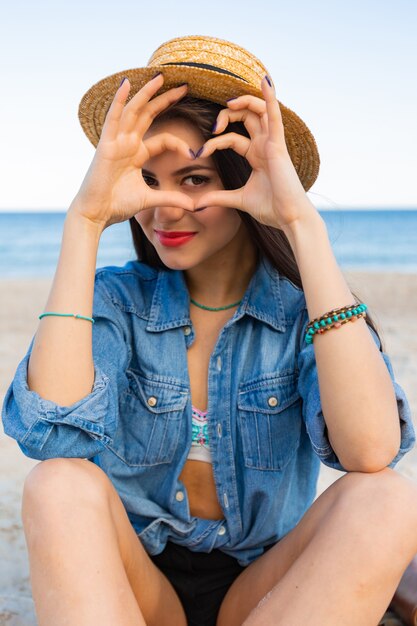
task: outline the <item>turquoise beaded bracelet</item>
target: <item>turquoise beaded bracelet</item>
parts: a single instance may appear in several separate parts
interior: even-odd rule
[[[90,321],[95,324],[95,320],[92,318],[87,316],[83,316],[79,314],[75,314],[67,313],[69,314],[61,313],[49,312],[45,312],[39,316],[39,320],[46,316],[56,316],[73,317],[78,319],[82,319]]]
[[[362,317],[366,317],[367,304],[362,303],[358,305],[351,305],[337,309],[335,309],[312,321],[307,326],[307,331],[305,337],[305,341],[308,345],[312,343],[315,334],[321,334],[326,330],[333,328],[338,328],[350,321],[354,321],[358,318]]]

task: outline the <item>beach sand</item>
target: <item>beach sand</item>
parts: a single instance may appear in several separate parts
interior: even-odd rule
[[[14,440],[4,434],[2,427],[0,433],[0,624],[11,626],[32,626],[36,624],[31,596],[28,561],[20,514],[21,500],[24,478],[38,461],[25,457]],[[345,276],[352,291],[367,304],[380,333],[387,353],[391,359],[396,380],[406,392],[415,422],[417,418],[417,334],[414,329],[417,316],[417,274],[411,274],[344,271]],[[0,301],[4,304],[0,309],[0,404],[2,405],[5,393],[38,325],[38,315],[43,311],[53,279],[0,279]],[[417,482],[417,452],[415,448],[398,463],[396,470]],[[318,494],[343,474],[322,466]]]

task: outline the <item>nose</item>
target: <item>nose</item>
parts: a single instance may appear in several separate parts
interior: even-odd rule
[[[154,218],[157,223],[162,224],[180,220],[185,214],[191,212],[181,207],[169,206],[160,206],[154,208]]]

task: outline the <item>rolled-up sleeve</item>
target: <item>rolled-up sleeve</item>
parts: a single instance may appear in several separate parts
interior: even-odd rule
[[[127,384],[126,371],[131,355],[130,342],[123,314],[113,302],[106,288],[104,276],[96,271],[93,306],[93,355],[95,375],[93,387],[88,395],[69,406],[62,406],[54,402],[43,398],[36,392],[29,389],[27,372],[29,360],[35,337],[31,341],[26,354],[19,364],[4,399],[2,410],[2,420],[5,434],[15,439],[24,454],[32,458],[41,460],[57,457],[70,457],[89,458],[101,452],[111,440],[117,427],[120,395]],[[80,323],[89,323],[81,320]]]
[[[301,345],[297,360],[299,373],[298,384],[299,393],[302,399],[302,407],[304,422],[314,450],[324,464],[335,469],[345,471],[332,447],[329,439],[321,405],[318,376],[313,343],[307,345],[304,340],[307,326],[309,322],[308,312],[305,308],[302,317]],[[394,467],[399,460],[412,448],[415,442],[415,433],[412,420],[411,409],[404,391],[395,380],[392,364],[388,355],[381,351],[382,356],[390,374],[396,397],[401,429],[401,443],[398,453],[388,467]],[[368,326],[370,332],[375,342],[380,350],[380,342],[376,333]]]

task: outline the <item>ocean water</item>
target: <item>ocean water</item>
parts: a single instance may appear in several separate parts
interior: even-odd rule
[[[408,273],[417,272],[417,210],[355,210],[340,209],[319,211],[327,225],[329,236],[335,256],[341,268],[346,270],[397,271]],[[65,216],[65,212],[0,212],[0,277],[53,277],[58,260]],[[108,265],[124,265],[128,260],[136,258],[130,232],[129,221],[111,226],[104,231],[101,238],[97,258],[97,267]]]

